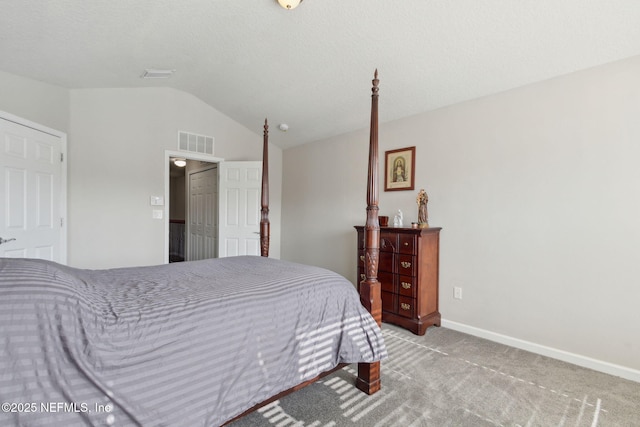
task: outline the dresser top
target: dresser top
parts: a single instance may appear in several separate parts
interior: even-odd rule
[[[439,227],[414,228],[410,227],[392,227],[390,226],[384,227],[380,226],[380,232],[391,232],[412,234],[435,233],[439,232],[443,228]],[[357,225],[353,227],[357,230],[363,230],[365,226],[361,225]]]

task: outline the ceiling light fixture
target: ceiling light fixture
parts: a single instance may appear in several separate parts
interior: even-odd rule
[[[280,131],[285,132],[289,129],[289,126],[285,123],[283,123],[278,126],[278,127]]]
[[[185,167],[186,165],[186,160],[181,158],[177,158],[173,160],[174,164],[179,167]]]
[[[296,8],[302,1],[303,0],[278,0],[278,3],[284,8],[288,10],[291,10]]]

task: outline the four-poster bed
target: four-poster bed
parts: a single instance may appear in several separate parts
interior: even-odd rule
[[[371,395],[380,389],[380,360],[387,356],[380,329],[381,299],[377,271],[379,249],[377,115],[378,80],[376,71],[373,83],[367,193],[366,252],[366,278],[359,284],[359,296],[350,282],[329,270],[269,258],[268,179],[268,123],[264,125],[261,227],[261,256],[234,257],[155,266],[99,270],[81,270],[42,260],[0,258],[0,399],[3,403],[0,425],[74,426],[91,425],[156,425],[213,426],[225,424],[245,413],[351,363],[358,363],[357,388]]]
[[[365,246],[365,278],[358,286],[361,303],[380,327],[382,316],[381,285],[377,278],[379,254],[379,236],[380,230],[378,218],[378,197],[379,193],[378,186],[379,157],[378,152],[378,73],[376,68],[373,79],[368,162],[366,223],[364,228]],[[260,234],[261,244],[261,256],[268,257],[270,233],[268,214],[269,210],[268,159],[268,122],[266,118],[263,130],[263,160]],[[380,369],[380,360],[369,363],[358,363],[358,376],[355,387],[368,394],[373,394],[380,390],[381,386]],[[228,422],[231,422],[251,412],[288,394],[307,386],[347,365],[347,363],[342,363],[310,380],[282,392],[256,405]]]

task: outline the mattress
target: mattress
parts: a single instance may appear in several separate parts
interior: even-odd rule
[[[0,401],[3,405],[0,426],[37,426],[217,426],[261,402],[342,363],[373,362],[387,357],[380,328],[361,304],[358,293],[348,280],[326,269],[262,257],[245,256],[153,266],[102,270],[75,269],[48,261],[0,258]]]

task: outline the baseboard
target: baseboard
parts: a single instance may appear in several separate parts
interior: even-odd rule
[[[450,329],[465,333],[499,343],[556,359],[576,365],[619,377],[640,383],[640,371],[622,366],[576,354],[553,348],[512,337],[449,320],[441,319],[441,326]]]

